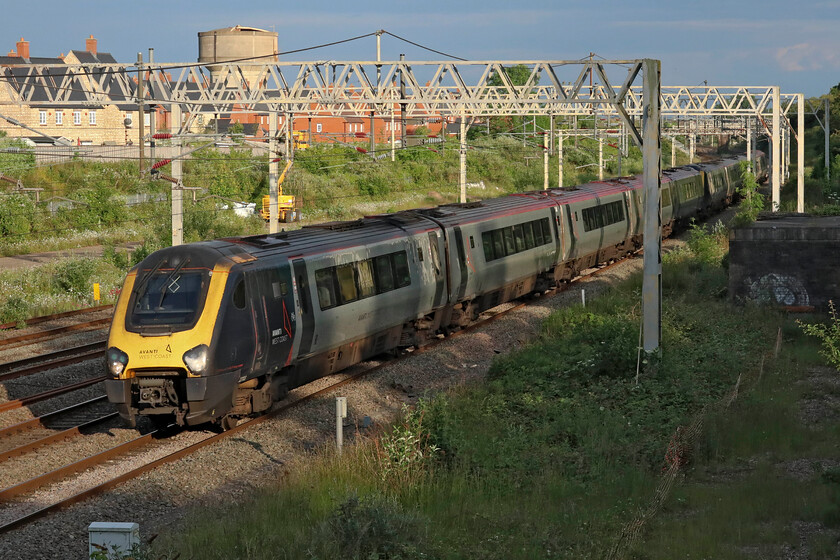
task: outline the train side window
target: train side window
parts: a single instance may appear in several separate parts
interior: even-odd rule
[[[373,268],[372,260],[368,259],[357,263],[358,285],[360,298],[370,297],[376,293],[376,289],[374,281]]]
[[[525,244],[523,226],[522,224],[518,224],[513,227],[513,235],[516,246],[516,251],[521,252],[526,249]]]
[[[418,262],[424,262],[423,251],[421,247],[417,247]]]
[[[399,288],[410,285],[411,279],[406,253],[403,251],[401,252],[393,253],[391,254],[394,270],[395,287]]]
[[[390,257],[387,255],[375,257],[375,272],[377,289],[378,293],[383,293],[394,289],[394,280]]]
[[[352,302],[358,300],[358,293],[355,281],[355,268],[352,264],[336,267],[335,270],[340,290],[341,302],[343,304]]]
[[[667,187],[662,189],[661,194],[661,206],[664,208],[671,206],[671,199],[670,188]]]
[[[473,236],[469,236],[471,250],[475,248],[475,243],[474,238]]]
[[[526,249],[531,249],[535,247],[535,240],[533,222],[528,222],[523,224],[524,238]]]
[[[393,254],[394,267],[396,283],[396,287],[399,288],[410,285],[411,280],[406,253],[402,251]]]
[[[232,300],[234,305],[237,309],[244,310],[246,306],[247,300],[245,292],[245,288],[244,279],[240,278],[235,288],[233,293]]]
[[[516,254],[516,249],[513,237],[513,227],[506,227],[501,231],[503,231],[504,243],[505,243],[506,255]]]
[[[502,231],[498,229],[493,231],[492,230],[493,243],[494,259],[502,258],[502,257],[506,256],[503,239]]]
[[[538,221],[542,230],[543,236],[543,244],[547,244],[551,243],[552,239],[551,229],[550,224],[548,218],[543,218]]]
[[[485,262],[489,262],[494,260],[493,245],[492,236],[492,232],[482,232],[482,241],[485,258]]]
[[[337,300],[335,293],[335,282],[334,278],[335,272],[335,268],[331,267],[316,271],[316,283],[320,306],[322,310],[328,309],[336,306]]]

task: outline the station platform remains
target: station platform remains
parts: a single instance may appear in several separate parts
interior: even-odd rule
[[[773,214],[762,218],[747,227],[735,228],[730,231],[729,295],[737,303],[750,301],[806,310],[827,310],[830,299],[840,307],[840,216],[820,217],[799,214]]]

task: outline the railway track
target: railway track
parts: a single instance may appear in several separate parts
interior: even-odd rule
[[[106,344],[105,339],[94,342],[37,356],[0,364],[0,382],[43,372],[53,368],[67,366],[103,356]]]
[[[0,339],[0,348],[9,348],[21,346],[38,342],[48,341],[68,334],[103,328],[110,324],[111,318],[109,317],[66,326],[53,328],[2,339]]]
[[[165,446],[170,441],[158,439],[159,431],[151,432],[93,455],[14,485],[0,490],[0,534],[27,524],[51,512],[68,506],[111,489],[162,465],[176,461],[203,448],[240,433],[315,398],[332,392],[343,386],[393,363],[430,350],[445,340],[463,335],[528,305],[532,301],[519,301],[502,310],[484,313],[479,321],[442,339],[433,339],[430,343],[411,352],[367,367],[361,367],[328,386],[293,401],[277,405],[267,414],[245,421],[222,433],[208,434],[198,441],[163,454],[137,467],[116,468],[116,464],[130,464],[130,457]],[[65,494],[44,505],[42,496],[39,500],[30,499],[33,492],[57,486],[77,473],[105,467],[109,470],[107,480]],[[592,273],[578,277],[572,283],[561,285],[546,296],[563,291],[581,279],[591,277],[608,270],[617,263],[613,263],[597,269]],[[65,437],[55,435],[54,442],[70,437],[74,428],[68,428],[69,432]]]
[[[26,320],[25,324],[29,326],[42,323],[65,318],[112,309],[113,305],[101,305],[103,306],[98,306],[65,312],[31,318]],[[16,322],[10,322],[6,323],[0,324],[0,331],[14,328],[20,323]]]

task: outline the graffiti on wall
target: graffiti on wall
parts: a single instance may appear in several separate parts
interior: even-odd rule
[[[749,299],[765,304],[791,306],[809,306],[810,302],[809,294],[801,282],[796,277],[783,274],[770,273],[763,276],[758,280],[753,282],[747,277],[746,282],[749,286],[748,295]]]

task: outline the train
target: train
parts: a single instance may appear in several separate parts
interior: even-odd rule
[[[394,212],[355,220],[308,225],[298,230],[185,244],[157,250],[129,271],[115,309],[108,337],[105,387],[108,398],[128,425],[136,426],[139,417],[146,416],[156,425],[196,426],[211,423],[228,430],[242,418],[266,411],[290,390],[379,354],[422,345],[441,334],[469,325],[483,311],[528,294],[543,292],[594,266],[631,254],[643,245],[643,177],[629,176],[564,188],[519,193],[491,199]],[[713,213],[731,202],[741,182],[741,156],[663,170],[661,186],[662,235],[689,221]],[[766,176],[765,154],[757,151],[754,161],[757,176]]]

